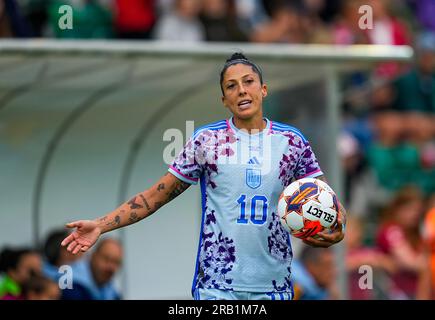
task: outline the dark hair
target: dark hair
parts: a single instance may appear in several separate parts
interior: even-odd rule
[[[252,67],[253,71],[259,75],[260,81],[262,85],[263,83],[263,78],[261,69],[253,62],[248,59],[244,54],[240,52],[235,52],[237,53],[232,54],[230,58],[226,60],[226,62],[220,74],[220,84],[222,93],[224,93],[223,86],[222,86],[224,75],[226,71],[230,66],[238,64],[242,64],[247,65]]]
[[[53,265],[57,265],[59,261],[58,261],[60,256],[60,252],[62,248],[60,244],[64,238],[68,237],[68,233],[66,230],[62,229],[58,229],[49,233],[43,246],[42,250],[45,257],[49,264]]]
[[[0,273],[5,272],[5,273],[9,271],[10,270],[15,270],[18,266],[21,260],[22,256],[23,256],[27,254],[33,253],[36,251],[26,248],[13,249],[6,247],[1,251],[0,256]]]
[[[44,276],[40,275],[32,275],[22,286],[22,295],[27,298],[30,292],[31,293],[32,292],[37,294],[41,294],[48,289],[50,285],[55,284],[52,280]]]

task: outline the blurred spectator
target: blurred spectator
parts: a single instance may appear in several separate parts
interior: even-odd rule
[[[360,287],[360,280],[361,278],[360,267],[365,265],[372,268],[374,279],[372,284],[387,283],[386,279],[388,279],[389,275],[396,271],[396,267],[392,258],[376,249],[368,246],[363,243],[366,236],[363,220],[353,216],[348,215],[346,226],[346,236],[345,240],[346,246],[346,267],[349,279],[349,298],[353,300],[369,300],[382,297],[377,291],[385,289],[377,287],[372,290]],[[385,292],[383,296],[385,299]]]
[[[4,248],[0,255],[0,273],[4,273],[4,277],[0,284],[0,299],[7,300],[18,300],[23,299],[22,290],[23,285],[34,275],[40,275],[42,270],[42,261],[40,256],[36,251],[26,248],[14,249]]]
[[[346,91],[343,109],[343,131],[338,142],[342,165],[345,170],[346,196],[347,209],[358,217],[362,216],[366,219],[377,218],[379,206],[383,206],[391,197],[391,193],[406,184],[413,183],[418,185],[428,192],[433,188],[434,174],[430,174],[423,163],[430,162],[432,151],[430,143],[421,148],[417,145],[408,133],[410,125],[410,117],[405,117],[402,113],[395,111],[394,106],[396,93],[391,81],[381,77],[375,77],[363,85],[350,85]],[[431,130],[425,130],[428,126],[430,120],[423,125],[418,126],[418,136],[428,138]]]
[[[390,294],[392,298],[399,299],[416,299],[419,279],[428,268],[428,262],[424,253],[423,239],[420,230],[420,225],[422,221],[424,205],[422,194],[415,188],[409,187],[403,189],[397,193],[385,210],[377,236],[377,245],[381,251],[390,256],[397,267],[397,272],[391,276],[394,285]]]
[[[24,300],[59,300],[61,293],[57,283],[45,277],[40,275],[36,275],[29,278],[23,286],[22,294]]]
[[[292,277],[294,288],[295,300],[321,300],[337,298],[334,287],[334,283],[336,279],[336,269],[333,251],[329,249],[304,246],[299,258],[292,261]]]
[[[395,83],[395,88],[397,95],[397,99],[395,103],[396,109],[402,111],[412,111],[425,112],[435,114],[435,33],[423,33],[418,37],[416,45],[416,51],[417,63],[414,69],[398,79]]]
[[[357,0],[353,1],[343,1],[340,13],[337,18],[333,25],[333,43],[339,45],[367,44],[369,43],[369,39],[367,34],[360,28],[359,23],[361,17],[359,11],[360,6],[366,4],[364,1]]]
[[[0,37],[13,37],[24,38],[33,36],[31,29],[28,23],[24,18],[21,11],[20,7],[16,0],[4,0],[0,2]]]
[[[378,78],[373,81],[374,82],[373,91],[371,97],[371,111],[374,113],[393,110],[394,106],[394,102],[396,94],[392,85],[391,82],[383,80],[382,78]]]
[[[129,39],[150,39],[151,37],[152,29],[156,21],[155,0],[131,0],[127,1],[123,0],[115,0],[115,24],[118,37]]]
[[[265,10],[262,0],[235,0],[235,8],[239,23],[238,23],[241,29],[245,34],[249,35],[260,25],[266,23],[269,19],[269,17]],[[268,3],[272,3],[274,1],[268,1]]]
[[[300,0],[300,16],[302,28],[306,34],[306,42],[310,43],[327,44],[332,43],[332,33],[325,23],[325,20],[331,21],[334,13],[330,11],[334,7],[327,3],[333,3],[337,1],[313,0]]]
[[[402,137],[404,130],[404,122],[402,116],[396,112],[387,111],[373,115],[373,122],[375,130],[376,139],[370,147],[368,151],[368,160],[380,185],[389,190],[397,190],[410,181],[416,181],[415,176],[420,170],[420,164],[418,151],[416,147],[408,143],[402,142]]]
[[[110,38],[113,36],[112,15],[111,7],[106,3],[101,0],[52,0],[48,8],[49,21],[53,34],[58,38],[70,38],[87,39],[92,38],[96,39],[103,38]],[[61,30],[58,23],[61,16],[59,13],[59,8],[63,5],[70,5],[73,9],[73,28],[71,29]]]
[[[89,259],[83,259],[72,265],[73,277],[73,289],[67,289],[63,290],[62,299],[67,300],[118,300],[121,298],[114,285],[113,278],[120,268],[122,263],[122,256],[123,256],[121,244],[116,240],[107,238],[101,241]]]
[[[366,30],[370,43],[370,44],[387,45],[410,45],[410,36],[406,24],[398,18],[393,16],[390,7],[392,4],[390,0],[370,0],[366,3],[373,8],[373,28]],[[375,72],[379,76],[387,78],[392,78],[398,75],[403,71],[401,63],[395,62],[386,62],[378,65]]]
[[[424,238],[429,252],[430,266],[430,278],[431,288],[430,293],[432,299],[435,299],[435,192],[429,199],[428,203],[427,212],[425,216],[424,225]]]
[[[10,24],[8,15],[6,11],[5,5],[4,1],[0,2],[0,37],[4,38],[7,37],[12,37],[13,35]]]
[[[353,187],[353,183],[358,173],[361,163],[362,159],[362,155],[358,141],[350,134],[346,132],[342,132],[339,137],[337,147],[341,160],[341,165],[344,171],[345,189],[346,190],[344,203],[348,204],[351,200],[352,193]]]
[[[160,16],[171,11],[174,4],[175,0],[157,0],[155,4],[158,16]]]
[[[175,0],[173,10],[164,15],[157,23],[154,32],[154,38],[158,40],[192,42],[197,42],[205,40],[205,30],[199,19],[199,13],[201,8],[199,0]]]
[[[428,29],[434,32],[435,32],[435,2],[432,0],[408,0],[408,2],[412,5],[415,10],[418,20],[423,28]]]
[[[219,41],[226,42],[239,41],[237,42],[247,41],[247,36],[243,33],[239,27],[235,10],[234,1],[232,0],[203,0],[201,13],[200,15],[200,19],[204,26],[207,41]]]
[[[48,235],[43,247],[43,271],[44,275],[52,280],[57,282],[62,274],[59,271],[59,267],[66,265],[70,265],[82,257],[81,253],[74,255],[67,251],[65,247],[61,246],[60,244],[64,238],[68,236],[68,232],[63,229],[59,230],[54,230]]]
[[[24,18],[28,23],[32,31],[32,36],[36,37],[40,37],[45,36],[47,32],[46,28],[48,19],[48,13],[47,15],[49,1],[45,0],[17,0],[20,5]]]
[[[392,4],[390,0],[368,0],[366,4],[373,8],[373,28],[367,30],[370,41],[371,44],[392,45],[406,45],[410,43],[409,32],[406,25],[403,21],[392,15],[390,7]]]
[[[271,19],[266,22],[259,25],[253,32],[251,36],[251,41],[255,42],[272,43],[304,43],[306,39],[301,19],[296,9],[292,6],[288,4],[280,4],[273,9]]]
[[[433,132],[433,125],[431,117],[425,119],[420,115],[405,114],[390,111],[377,114],[372,117],[376,135],[376,139],[368,150],[368,159],[371,166],[380,185],[391,191],[395,191],[408,184],[414,184],[420,187],[424,193],[429,194],[435,191],[435,178]]]

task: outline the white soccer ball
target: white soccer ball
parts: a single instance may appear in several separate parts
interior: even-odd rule
[[[336,194],[328,184],[321,180],[313,178],[304,178],[295,181],[285,188],[280,196],[278,204],[278,215],[284,228],[294,236],[303,239],[309,237],[314,237],[319,232],[325,230],[329,230],[336,225],[339,208]]]

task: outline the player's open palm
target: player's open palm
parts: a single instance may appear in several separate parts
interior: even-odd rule
[[[72,222],[65,225],[69,228],[76,228],[71,234],[62,241],[61,246],[67,246],[67,250],[75,254],[79,253],[80,251],[85,252],[91,247],[95,244],[101,234],[101,230],[100,229],[95,221],[87,220],[79,220],[81,221]]]

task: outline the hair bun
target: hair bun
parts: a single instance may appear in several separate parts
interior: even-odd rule
[[[240,52],[235,52],[237,53],[232,54],[230,58],[226,60],[227,63],[235,60],[245,60],[249,61],[244,54]]]

